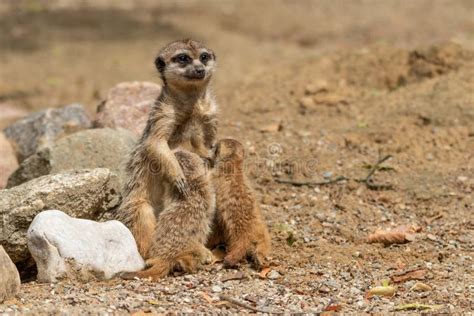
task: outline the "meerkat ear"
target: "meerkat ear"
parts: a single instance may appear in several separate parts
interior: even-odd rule
[[[163,58],[159,56],[155,59],[155,65],[158,71],[161,73],[164,71],[166,64]]]

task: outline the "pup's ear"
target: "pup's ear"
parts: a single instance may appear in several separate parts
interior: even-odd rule
[[[212,50],[210,50],[211,56],[212,54],[212,58],[215,62],[216,60],[216,55],[214,51]]]
[[[161,73],[164,71],[166,64],[163,58],[159,56],[155,59],[155,65],[158,71]]]

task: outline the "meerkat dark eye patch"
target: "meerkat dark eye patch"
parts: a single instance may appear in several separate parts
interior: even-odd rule
[[[164,70],[166,65],[165,61],[161,57],[157,57],[155,60],[155,65],[157,69],[160,73]]]
[[[204,64],[206,64],[208,61],[209,60],[211,59],[211,55],[208,53],[205,52],[201,54],[200,57],[200,61]]]
[[[191,63],[192,61],[191,57],[186,54],[182,53],[177,55],[172,59],[174,63],[175,62],[185,65]]]

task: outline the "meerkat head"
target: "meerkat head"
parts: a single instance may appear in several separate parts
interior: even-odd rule
[[[191,86],[194,87],[205,87],[211,78],[216,65],[216,57],[213,51],[208,48],[201,43],[190,39],[186,39],[173,42],[167,45],[160,50],[159,54],[155,60],[155,65],[165,85],[169,85],[181,87]]]
[[[183,150],[179,150],[175,152],[175,156],[183,171],[185,177],[188,182],[192,182],[196,180],[200,179],[207,174],[207,170],[204,162],[201,157],[193,153]]]
[[[242,164],[245,156],[244,146],[239,142],[237,140],[228,138],[230,139],[222,139],[217,142],[214,148],[214,165],[218,166],[224,164],[228,163],[233,164]]]

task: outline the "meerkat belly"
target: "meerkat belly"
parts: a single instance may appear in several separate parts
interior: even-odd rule
[[[203,128],[202,124],[197,120],[191,119],[176,128],[169,141],[168,144],[171,149],[181,148],[197,154],[201,156],[203,155],[205,150],[203,140]]]

